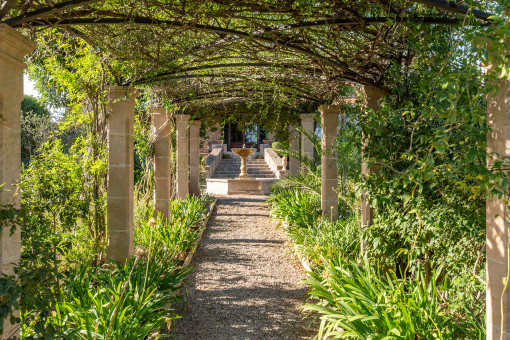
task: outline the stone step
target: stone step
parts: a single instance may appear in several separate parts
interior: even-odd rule
[[[238,178],[240,171],[241,163],[241,159],[237,157],[233,157],[229,159],[223,159],[216,169],[211,178]],[[264,159],[251,159],[247,161],[247,173],[250,178],[275,178],[274,174],[267,164]]]
[[[219,172],[214,172],[215,175],[219,174],[226,175],[239,175],[240,173],[240,171],[217,171]],[[274,173],[272,172],[248,172],[249,175],[274,175]]]
[[[247,167],[247,169],[257,171],[270,171],[272,170],[268,167]],[[240,167],[219,167],[215,170],[217,171],[224,170],[235,170],[240,171]]]
[[[240,171],[240,169],[218,169],[214,172],[217,173],[239,173]],[[274,173],[269,169],[263,170],[251,169],[247,169],[247,172],[250,173]]]
[[[264,164],[258,165],[253,165],[247,164],[247,168],[250,168],[259,169],[265,168],[269,169],[269,167],[268,166]],[[241,165],[240,164],[238,165],[220,165],[216,168],[240,168]]]
[[[247,177],[252,178],[275,178],[274,176],[270,175],[260,175],[254,176],[250,175]],[[238,178],[238,175],[234,176],[230,176],[218,175],[214,174],[211,178]]]

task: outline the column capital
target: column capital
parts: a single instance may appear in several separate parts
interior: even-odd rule
[[[155,114],[167,114],[168,112],[168,110],[161,104],[163,103],[156,103],[152,105],[152,113]]]
[[[386,97],[386,92],[383,90],[374,86],[370,86],[366,85],[367,86],[363,86],[362,95],[364,95],[367,108],[377,111],[381,109],[379,102],[385,95]]]
[[[191,118],[192,117],[188,114],[176,114],[175,117],[177,122],[184,122],[188,123]]]
[[[322,112],[320,113],[325,115],[338,114],[336,115],[340,114],[340,105],[322,105],[320,106],[319,107],[319,111]]]
[[[200,127],[201,125],[201,120],[194,120],[192,121],[191,122],[191,126],[196,127]]]
[[[107,89],[108,93],[107,98],[110,100],[123,100],[125,99],[134,101],[136,97],[137,97],[139,93],[138,92],[135,88],[127,86],[107,86]]]
[[[33,51],[36,47],[36,43],[31,40],[20,33],[8,25],[6,24],[0,24],[0,57],[6,57],[14,62],[18,62],[22,63],[25,56]]]
[[[305,114],[300,114],[300,117],[301,121],[311,121],[315,120],[315,118],[313,114],[309,113]]]

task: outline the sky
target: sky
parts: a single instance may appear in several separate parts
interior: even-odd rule
[[[41,97],[40,96],[38,92],[34,87],[34,83],[31,81],[26,73],[24,73],[24,94],[33,96],[37,98]]]

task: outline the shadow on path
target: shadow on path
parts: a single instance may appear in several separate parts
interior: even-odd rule
[[[188,302],[183,306],[177,306],[177,312],[184,317],[178,321],[172,333],[182,340],[284,339],[295,340],[313,338],[314,333],[307,329],[310,322],[299,309],[307,297],[306,287],[299,284],[304,277],[303,270],[287,257],[283,257],[285,251],[283,247],[285,240],[282,229],[275,230],[270,222],[264,196],[231,196],[219,198],[217,210],[212,216],[200,246],[191,264],[196,270],[190,277],[188,287]]]

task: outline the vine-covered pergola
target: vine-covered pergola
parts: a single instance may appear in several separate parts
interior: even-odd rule
[[[132,252],[133,176],[133,127],[135,90],[150,87],[177,110],[177,194],[182,197],[197,187],[198,176],[189,178],[187,172],[191,161],[187,149],[189,135],[198,137],[196,123],[188,133],[190,114],[197,119],[214,114],[217,107],[248,104],[272,106],[282,105],[290,109],[297,123],[300,116],[309,126],[309,113],[318,107],[321,113],[323,146],[322,165],[322,210],[335,219],[338,202],[335,190],[337,183],[336,156],[328,150],[336,135],[341,104],[346,96],[363,98],[368,109],[379,111],[379,100],[390,91],[384,77],[390,65],[411,63],[414,55],[406,42],[410,36],[418,34],[421,25],[491,25],[490,14],[452,2],[439,0],[299,1],[257,1],[205,0],[201,1],[125,0],[16,1],[6,0],[0,2],[0,135],[0,183],[6,183],[1,194],[3,204],[11,203],[15,190],[11,187],[20,177],[20,104],[23,97],[23,59],[37,47],[38,32],[66,32],[72,39],[83,40],[107,61],[108,69],[115,81],[109,89],[108,122],[108,160],[109,164],[108,213],[109,256],[118,260],[126,259]],[[487,338],[494,338],[500,334],[502,300],[505,312],[510,307],[508,293],[503,296],[507,265],[508,224],[504,200],[490,197],[487,204]],[[505,91],[500,91],[497,97],[489,98],[488,121],[492,128],[488,141],[490,151],[509,156],[504,146],[510,139],[502,129],[510,123],[505,115],[509,104]],[[12,267],[19,259],[20,231],[11,235],[4,229],[0,246],[2,273],[12,273]],[[169,111],[159,106],[154,108],[154,123],[160,134],[155,150],[161,159],[169,160],[164,129]],[[170,196],[165,192],[166,164],[156,171],[156,199],[162,199],[161,212]],[[361,214],[365,226],[373,218],[370,206],[364,201]],[[505,318],[503,329],[510,339],[510,318]],[[509,86],[505,80],[500,87]],[[364,172],[370,171],[365,163]]]

